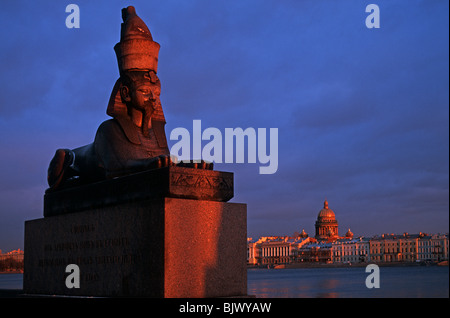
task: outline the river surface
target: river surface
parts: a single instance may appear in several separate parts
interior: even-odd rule
[[[372,273],[366,273],[364,267],[328,268],[273,269],[248,269],[248,294],[261,298],[308,298],[315,297],[360,298],[382,297],[387,298],[424,298],[449,297],[449,266],[407,266],[405,267],[380,267],[379,288],[366,288],[366,278]],[[0,289],[22,289],[23,279],[23,274],[0,274]]]
[[[364,267],[326,268],[275,269],[248,269],[248,294],[261,298],[302,298],[306,297],[347,298],[424,298],[449,297],[449,266],[402,266],[400,267],[379,267],[379,288],[366,288],[366,279],[372,272],[366,273]]]
[[[11,274],[7,273],[9,274],[0,274],[0,289],[22,289],[23,283],[23,274]]]

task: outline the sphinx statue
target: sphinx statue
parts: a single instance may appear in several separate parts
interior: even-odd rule
[[[172,165],[180,165],[196,168],[213,169],[212,163],[178,163],[175,157],[171,156],[168,147],[164,127],[166,123],[160,99],[161,84],[157,74],[158,56],[160,45],[154,41],[146,24],[137,15],[133,6],[122,9],[123,22],[121,26],[120,42],[116,44],[114,48],[117,58],[120,76],[113,88],[107,109],[107,114],[113,118],[103,122],[98,129],[93,143],[74,149],[58,149],[49,165],[47,177],[50,191],[63,187],[98,181],[150,169],[160,168]]]

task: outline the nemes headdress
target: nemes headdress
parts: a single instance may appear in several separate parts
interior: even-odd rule
[[[158,57],[160,46],[157,42],[153,41],[152,35],[144,22],[137,15],[134,6],[130,6],[122,9],[122,20],[120,41],[114,47],[118,63],[120,76],[125,72],[136,71],[148,72],[150,78],[154,78],[157,71]],[[120,94],[121,80],[119,79],[115,84],[111,95],[107,110],[107,114],[113,117],[118,117],[127,113],[127,109],[121,98]],[[152,119],[156,121],[161,121],[165,123],[164,115],[160,104],[152,115]]]

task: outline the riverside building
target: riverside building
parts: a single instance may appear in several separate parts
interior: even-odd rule
[[[422,239],[418,240],[418,259],[424,261],[430,261],[439,262],[444,260],[448,260],[449,250],[449,246],[448,235],[435,234],[433,235],[423,235]]]
[[[414,234],[405,233],[401,234],[383,234],[379,236],[367,237],[355,237],[349,228],[344,236],[339,237],[338,224],[334,211],[329,208],[327,199],[325,200],[323,209],[320,210],[315,224],[315,237],[310,237],[304,230],[299,234],[288,236],[272,236],[262,237],[255,241],[250,238],[248,239],[247,258],[248,264],[265,266],[270,265],[313,262],[326,263],[376,263],[429,261],[434,262],[448,261],[449,247],[448,234],[435,234],[429,235],[424,233]]]

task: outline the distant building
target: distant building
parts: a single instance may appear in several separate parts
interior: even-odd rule
[[[370,246],[369,239],[363,238],[361,237],[356,239],[341,239],[336,241],[332,243],[332,261],[340,263],[349,263],[370,262]]]
[[[11,251],[7,253],[0,253],[0,272],[9,271],[23,271],[23,265],[24,253],[22,250],[18,249],[18,250]]]
[[[316,262],[327,263],[332,261],[332,247],[331,243],[317,242],[305,245],[298,249],[298,254],[296,262]]]
[[[418,242],[418,259],[422,261],[436,261],[438,262],[444,260],[448,260],[449,248],[448,235],[438,234],[432,235],[424,235]]]
[[[384,234],[379,237],[374,237],[370,239],[370,248],[371,260],[375,262],[410,262],[418,260],[418,242],[420,238],[420,234],[411,235],[407,233],[402,234],[404,235]]]
[[[258,265],[287,264],[295,262],[298,256],[298,249],[314,240],[307,236],[305,237],[298,236],[298,237],[276,237],[262,237],[256,242],[248,242],[248,247],[247,251],[248,261],[249,264]]]
[[[24,251],[20,250],[22,249],[18,249],[6,253],[2,253],[1,249],[0,252],[0,260],[7,259],[12,259],[19,260],[19,261],[23,260],[24,255]]]
[[[415,234],[385,234],[368,238],[360,237],[354,238],[354,235],[349,228],[344,237],[338,235],[338,224],[334,211],[327,206],[329,201],[325,200],[323,209],[320,210],[315,224],[315,237],[310,237],[303,229],[300,235],[297,231],[292,237],[284,236],[261,237],[255,243],[252,239],[248,239],[247,259],[249,264],[258,265],[286,264],[304,262],[318,262],[349,263],[370,262],[374,263],[391,262],[407,262],[424,261],[439,262],[448,259],[449,251],[448,234],[440,234],[428,235],[423,233]]]
[[[336,219],[335,214],[333,210],[329,209],[327,200],[325,200],[323,209],[319,212],[315,226],[316,231],[315,238],[320,241],[329,241],[334,240],[338,238],[338,223]]]

